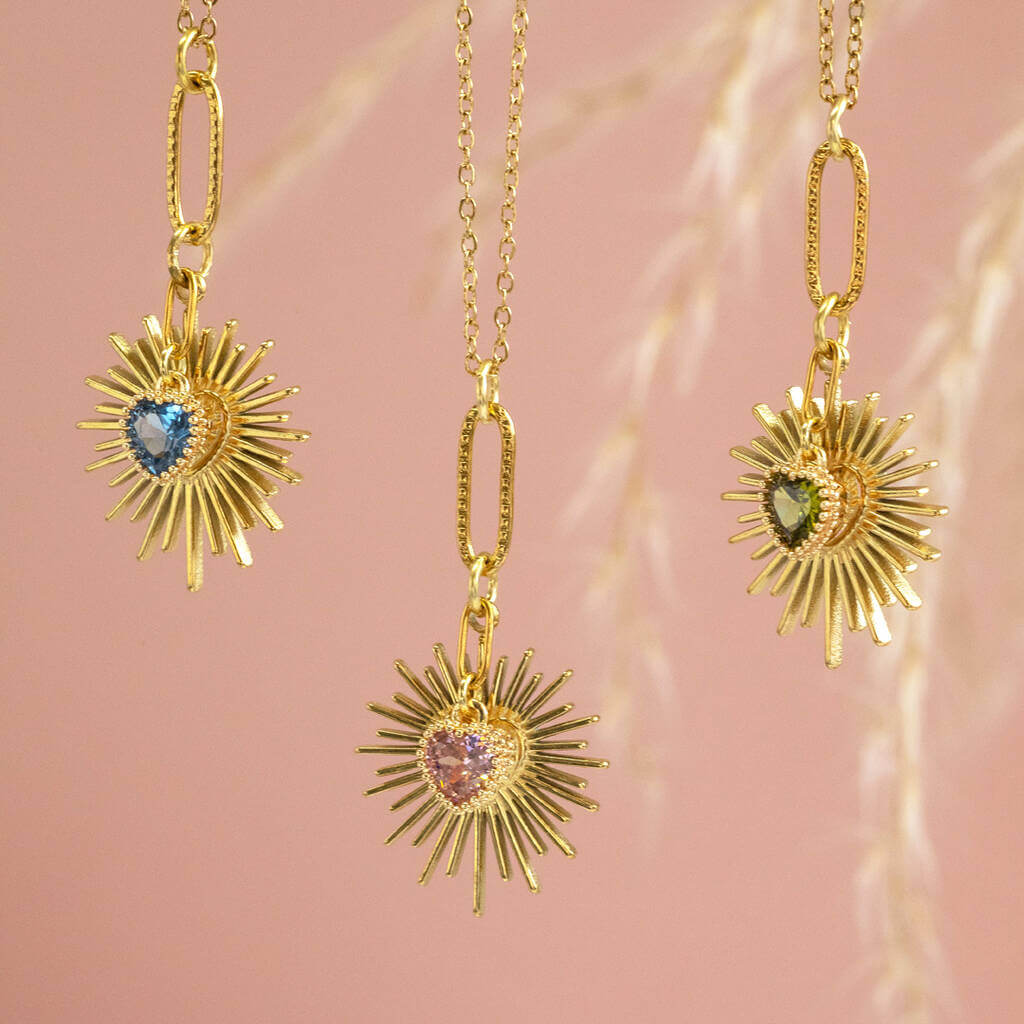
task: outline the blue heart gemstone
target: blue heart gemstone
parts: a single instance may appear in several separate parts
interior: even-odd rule
[[[171,402],[159,403],[151,399],[141,399],[130,411],[127,422],[127,439],[130,447],[143,467],[153,475],[160,475],[175,466],[185,455],[185,447],[192,435],[189,411],[179,404]]]

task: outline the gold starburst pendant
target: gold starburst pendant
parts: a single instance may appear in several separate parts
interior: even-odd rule
[[[499,300],[493,318],[497,333],[488,359],[478,349],[480,327],[478,321],[474,182],[470,27],[474,17],[467,3],[461,1],[455,19],[458,32],[459,106],[462,119],[459,142],[463,157],[460,167],[464,308],[465,369],[476,381],[476,401],[464,417],[459,435],[457,465],[456,538],[462,563],[469,571],[468,595],[460,621],[455,668],[440,644],[434,646],[437,669],[426,668],[424,684],[400,660],[394,664],[414,695],[394,694],[395,708],[370,703],[370,710],[406,728],[378,730],[378,736],[396,745],[359,747],[358,752],[399,756],[401,760],[376,771],[387,780],[366,791],[368,795],[411,787],[390,809],[399,810],[420,801],[385,841],[389,844],[425,819],[412,843],[421,846],[439,830],[419,883],[426,884],[447,852],[447,876],[457,873],[471,832],[473,836],[473,911],[483,914],[486,851],[490,844],[501,877],[508,880],[516,862],[531,892],[540,891],[528,851],[543,855],[549,841],[571,858],[576,851],[555,825],[572,819],[566,803],[596,811],[598,804],[581,794],[588,782],[564,767],[603,768],[608,763],[575,755],[587,742],[563,737],[598,717],[569,719],[571,703],[546,710],[546,705],[571,677],[568,671],[542,689],[542,675],[528,675],[532,652],[528,650],[508,682],[505,657],[497,660],[492,671],[493,634],[498,622],[497,577],[508,555],[512,538],[516,439],[512,417],[499,400],[499,373],[509,354],[510,294],[514,280],[510,268],[516,245],[512,232],[516,217],[526,32],[529,22],[525,0],[516,0],[504,180],[505,198],[501,208],[502,236],[497,249],[502,267],[496,278]],[[497,532],[492,546],[475,545],[471,532],[475,434],[481,422],[494,425],[500,437]],[[476,634],[476,659],[471,657],[468,639]]]
[[[94,407],[105,419],[78,422],[78,428],[113,432],[116,436],[95,445],[96,452],[107,453],[86,467],[87,472],[117,465],[120,469],[109,485],[126,489],[106,518],[129,512],[132,521],[150,517],[137,558],[148,559],[158,544],[167,552],[175,546],[184,525],[188,590],[199,591],[203,581],[203,531],[215,556],[230,548],[239,566],[252,565],[252,556],[244,534],[260,521],[274,532],[284,525],[266,500],[277,492],[275,480],[298,484],[301,476],[286,466],[291,454],[282,443],[306,441],[310,434],[282,427],[291,413],[269,411],[269,407],[298,392],[297,386],[269,392],[274,375],[251,379],[274,343],[267,340],[244,362],[245,345],[232,345],[237,323],[230,319],[214,344],[212,329],[197,328],[198,304],[205,294],[213,259],[212,235],[220,207],[223,164],[223,105],[216,79],[218,63],[214,20],[209,16],[196,26],[190,14],[177,20],[181,34],[176,47],[176,79],[169,108],[166,159],[167,210],[173,231],[166,257],[170,275],[162,323],[154,316],[144,317],[145,336],[132,346],[119,333],[108,336],[121,362],[102,376],[86,377],[86,384],[114,401]],[[182,209],[181,152],[184,107],[189,96],[201,99],[208,115],[208,169],[206,201],[201,221],[187,219]],[[200,268],[181,267],[179,253],[184,244],[201,251]],[[206,69],[189,70],[186,60],[192,47],[206,51]],[[173,324],[176,300],[184,305],[181,327]]]
[[[434,646],[436,669],[425,668],[423,682],[400,660],[394,665],[415,696],[395,693],[394,708],[371,702],[369,709],[405,728],[378,729],[378,737],[393,742],[389,745],[360,747],[357,752],[399,756],[401,761],[377,770],[377,776],[395,776],[366,791],[367,795],[412,787],[390,806],[394,812],[420,802],[384,842],[389,845],[426,818],[412,840],[419,847],[440,830],[418,882],[425,885],[447,851],[446,876],[457,874],[472,831],[473,855],[473,912],[483,914],[486,851],[490,845],[502,879],[511,878],[514,858],[531,892],[540,891],[529,853],[545,854],[549,843],[571,858],[576,851],[557,826],[572,819],[566,803],[594,812],[599,805],[582,794],[588,781],[564,768],[606,768],[608,761],[578,756],[588,743],[566,735],[599,720],[597,716],[569,718],[573,704],[546,707],[573,675],[569,670],[542,688],[542,674],[529,674],[533,652],[527,650],[515,671],[507,678],[507,658],[501,657],[475,688],[459,680],[442,644]]]
[[[286,466],[291,454],[281,443],[306,441],[310,434],[282,427],[291,413],[267,411],[269,407],[298,392],[298,387],[269,391],[275,376],[252,377],[274,343],[266,341],[244,362],[245,345],[232,345],[237,323],[229,320],[215,344],[212,329],[190,330],[184,343],[178,329],[149,316],[144,319],[145,337],[130,346],[120,334],[109,338],[122,363],[101,376],[87,377],[86,384],[115,401],[94,408],[108,418],[77,423],[78,428],[114,432],[115,438],[97,443],[95,451],[107,453],[86,467],[87,472],[125,463],[109,484],[126,490],[107,515],[108,520],[128,511],[132,521],[150,517],[137,558],[144,561],[159,545],[165,552],[173,549],[184,525],[188,590],[199,591],[203,581],[203,531],[215,556],[230,548],[239,566],[250,566],[253,556],[243,533],[260,522],[274,532],[284,525],[266,500],[278,491],[274,480],[297,484],[302,477]]]
[[[912,610],[922,604],[906,576],[916,568],[916,560],[935,560],[941,552],[924,540],[932,531],[913,520],[946,515],[947,508],[921,502],[929,488],[907,485],[907,481],[938,465],[935,461],[910,464],[915,448],[893,449],[914,417],[908,413],[892,423],[875,415],[880,396],[873,392],[860,401],[833,401],[826,412],[820,399],[805,404],[805,392],[796,386],[788,391],[789,407],[776,415],[767,405],[757,405],[752,412],[766,433],[754,439],[749,447],[734,447],[730,454],[757,472],[740,476],[738,482],[753,489],[724,493],[723,499],[753,503],[756,509],[738,517],[746,528],[729,539],[732,543],[760,537],[764,541],[750,557],[767,562],[748,587],[748,593],[768,592],[787,597],[778,628],[780,636],[792,632],[798,622],[811,628],[824,608],[826,665],[837,668],[842,661],[843,619],[852,631],[869,630],[876,644],[887,644],[891,637],[881,608],[899,603]]]
[[[764,541],[750,557],[767,562],[748,587],[749,594],[765,590],[787,598],[777,630],[781,636],[792,632],[798,622],[811,628],[824,608],[825,662],[832,669],[842,664],[843,620],[853,632],[868,629],[877,645],[886,645],[891,638],[882,608],[898,603],[913,610],[922,604],[907,578],[920,560],[936,560],[941,553],[925,540],[932,531],[914,520],[945,516],[947,508],[919,501],[930,489],[906,483],[939,463],[932,461],[908,465],[916,449],[893,450],[914,417],[909,413],[891,423],[875,414],[881,396],[873,392],[860,401],[842,401],[842,378],[849,365],[850,313],[864,285],[867,252],[869,189],[868,166],[859,147],[841,133],[840,118],[857,96],[822,94],[831,105],[826,140],[814,150],[807,173],[805,270],[808,294],[815,307],[814,342],[802,387],[788,390],[788,407],[777,414],[761,403],[752,412],[766,433],[730,454],[756,471],[739,477],[739,483],[754,489],[724,493],[725,500],[753,503],[757,508],[738,517],[746,528],[729,539],[732,544],[756,537]],[[820,273],[821,191],[823,171],[829,160],[850,161],[854,185],[852,250],[848,283],[844,293],[824,291]],[[824,398],[814,397],[817,374],[824,375]],[[835,337],[827,336],[828,320],[836,320]]]

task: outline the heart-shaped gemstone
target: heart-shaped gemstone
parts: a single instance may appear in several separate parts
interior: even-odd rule
[[[190,412],[180,404],[173,402],[157,402],[146,397],[137,402],[130,412],[127,420],[126,431],[128,443],[141,465],[150,473],[157,476],[169,470],[185,456],[185,447],[192,435]]]
[[[818,484],[807,478],[791,478],[780,473],[774,475],[768,483],[767,492],[769,512],[782,540],[791,549],[797,548],[816,532],[822,512],[822,497]]]
[[[452,805],[459,806],[469,801],[480,792],[482,778],[490,772],[494,765],[495,756],[480,735],[472,733],[460,734],[443,728],[429,737],[425,751],[425,766],[439,791]]]

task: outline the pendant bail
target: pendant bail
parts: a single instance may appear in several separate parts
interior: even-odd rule
[[[474,615],[471,603],[467,603],[462,613],[458,636],[457,659],[457,667],[461,681],[461,695],[465,703],[471,704],[480,699],[483,691],[483,685],[488,675],[491,661],[494,630],[498,620],[498,614],[495,606],[487,597],[480,597],[484,622],[479,630],[476,668],[471,665],[468,650],[469,629]]]
[[[180,336],[176,341],[174,336],[173,315],[175,297],[180,296],[179,285],[172,276],[166,295],[162,328],[162,333],[165,345],[162,355],[164,372],[176,368],[170,364],[179,362],[186,357],[196,330],[198,303],[203,294],[201,277],[194,269],[181,268],[185,292],[183,300],[185,306]]]
[[[815,344],[809,359],[806,372],[801,410],[801,440],[804,448],[813,455],[818,447],[811,439],[816,435],[821,435],[829,414],[840,402],[842,375],[848,367],[850,356],[848,347],[850,328],[850,318],[848,313],[837,309],[840,297],[833,291],[821,300],[814,322],[814,332]],[[818,414],[814,405],[815,380],[819,369],[826,375],[822,414]],[[835,338],[828,338],[826,331],[828,317],[835,317],[838,326]]]

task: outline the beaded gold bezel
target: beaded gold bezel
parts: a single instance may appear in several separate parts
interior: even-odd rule
[[[205,452],[211,425],[209,420],[190,393],[182,388],[159,386],[135,394],[125,416],[119,419],[120,433],[130,459],[139,470],[161,485],[174,482],[179,476],[186,475],[194,469]],[[159,404],[179,404],[189,415],[189,439],[183,447],[182,455],[166,470],[158,474],[152,472],[139,456],[134,446],[129,425],[132,413],[140,403],[147,400]]]
[[[455,707],[447,714],[436,717],[429,723],[419,742],[417,760],[422,776],[433,793],[456,813],[470,813],[494,802],[501,791],[512,783],[522,762],[526,746],[526,737],[521,725],[511,717],[490,715],[480,720],[473,709]],[[454,802],[438,783],[427,762],[427,746],[438,733],[446,731],[458,736],[477,735],[493,757],[492,770],[479,778],[479,790],[470,799],[460,803]]]
[[[790,462],[775,465],[765,474],[759,497],[762,519],[781,550],[794,559],[804,559],[813,555],[828,543],[842,517],[842,503],[840,489],[829,472],[816,464],[808,462]],[[811,482],[817,490],[820,503],[820,509],[816,523],[807,537],[794,547],[787,540],[772,507],[772,493],[778,480],[785,478],[791,481],[805,480]]]

